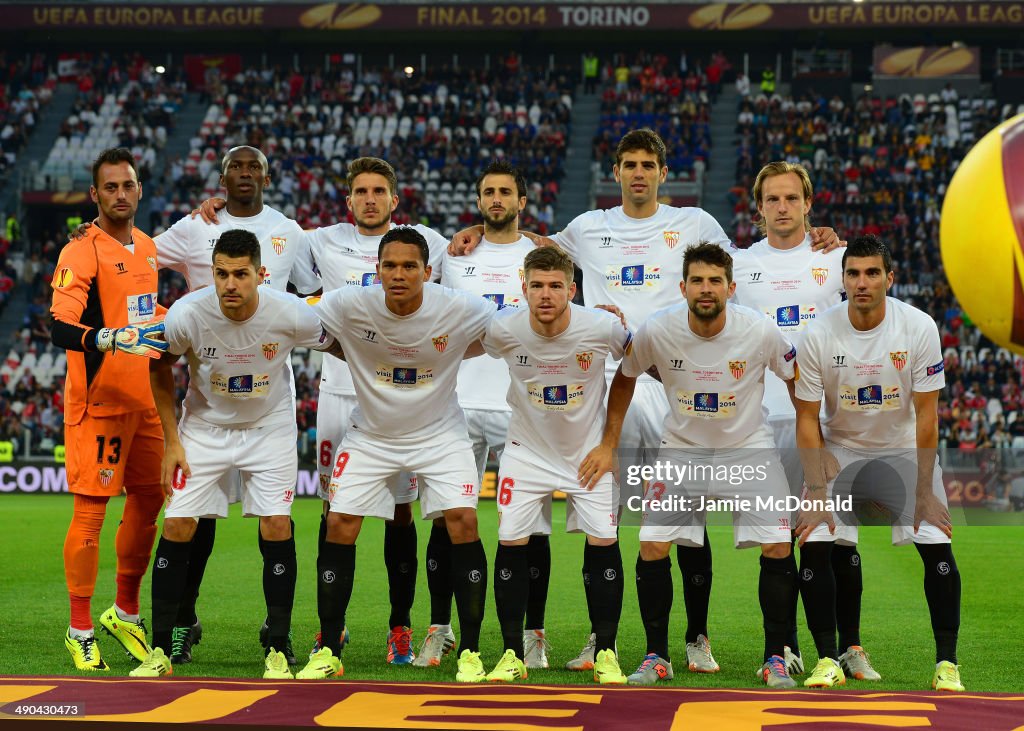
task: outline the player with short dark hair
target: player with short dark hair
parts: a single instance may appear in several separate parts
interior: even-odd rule
[[[963,691],[956,654],[960,618],[961,578],[951,547],[952,526],[936,452],[938,441],[938,397],[944,386],[944,364],[937,327],[926,313],[886,295],[894,279],[888,246],[872,235],[853,239],[843,254],[843,275],[848,301],[831,308],[809,325],[800,350],[800,378],[796,385],[797,443],[801,451],[808,497],[815,499],[834,492],[836,474],[857,482],[848,472],[884,466],[891,478],[869,486],[893,514],[892,540],[894,545],[914,544],[924,564],[924,587],[937,652],[931,687],[944,691]],[[829,534],[843,532],[856,544],[858,527],[849,518],[823,511],[802,513],[795,530],[803,546],[807,540],[831,541]]]
[[[146,387],[149,372],[144,358],[115,357],[115,350],[153,354],[165,347],[153,322],[157,315],[157,252],[152,240],[133,225],[142,190],[132,154],[122,147],[103,151],[94,162],[90,196],[98,207],[97,225],[84,237],[69,242],[61,252],[52,281],[52,343],[69,351],[64,410],[68,487],[74,498],[73,514],[64,546],[64,565],[72,615],[64,642],[79,670],[108,670],[94,635],[90,608],[98,569],[100,533],[109,499],[126,491],[125,505],[114,543],[117,555],[117,592],[114,604],[100,616],[100,624],[138,661],[149,654],[145,625],[139,615],[139,592],[156,534],[156,521],[163,499],[157,475],[164,445],[153,398]]]
[[[157,677],[174,672],[164,648],[171,649],[179,605],[186,597],[192,539],[200,517],[227,518],[231,486],[223,478],[237,470],[243,477],[243,515],[259,517],[259,543],[263,561],[263,587],[267,608],[264,678],[292,678],[283,649],[288,642],[296,576],[295,544],[290,516],[297,465],[294,385],[289,364],[293,347],[327,350],[334,347],[313,310],[304,301],[265,286],[260,241],[251,231],[229,230],[219,237],[212,254],[213,286],[194,291],[173,304],[163,322],[169,355],[152,365],[152,391],[160,416],[166,449],[160,479],[168,499],[161,538],[155,554],[152,586],[153,650],[131,676]],[[187,355],[190,379],[179,424],[175,418],[175,388],[171,365],[182,355]]]
[[[668,636],[672,591],[669,551],[671,544],[699,548],[708,540],[705,525],[709,499],[730,499],[733,505],[735,547],[761,546],[759,596],[764,624],[764,662],[758,674],[770,688],[794,687],[783,658],[796,587],[796,564],[791,551],[789,516],[784,504],[789,492],[770,429],[761,411],[766,368],[790,383],[795,375],[795,348],[763,314],[726,302],[735,290],[731,255],[715,243],[704,242],[686,249],[682,266],[686,278],[679,284],[686,302],[654,312],[641,326],[620,370],[633,378],[655,367],[671,407],[664,423],[658,460],[702,468],[741,468],[761,477],[735,482],[688,477],[649,484],[642,498],[675,500],[678,507],[668,511],[644,510],[636,572],[638,597],[647,640],[647,655],[629,679],[630,684],[647,685],[673,678]],[[702,671],[717,671],[717,664]],[[691,640],[687,637],[688,662]],[[610,403],[616,396],[614,383]]]
[[[342,287],[326,293],[317,307],[324,324],[344,349],[360,405],[351,415],[351,426],[335,453],[328,493],[330,508],[326,522],[326,536],[318,555],[318,605],[322,646],[298,675],[299,679],[321,679],[342,674],[340,639],[355,576],[355,545],[365,516],[392,519],[401,488],[390,479],[404,470],[418,475],[422,515],[429,520],[443,514],[451,540],[451,574],[462,633],[456,680],[476,683],[485,677],[478,649],[486,590],[487,560],[477,531],[476,508],[480,483],[455,389],[458,367],[467,348],[480,339],[496,305],[480,297],[427,283],[432,269],[424,262],[425,237],[413,227],[398,227],[389,232],[376,267],[381,287]]]

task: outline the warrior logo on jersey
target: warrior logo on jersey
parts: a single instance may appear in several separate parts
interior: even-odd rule
[[[819,286],[823,286],[828,276],[828,268],[814,267],[811,270],[812,277]]]
[[[280,255],[285,251],[287,241],[286,237],[271,237],[271,241],[272,247],[276,254]]]
[[[69,268],[65,267],[58,270],[52,278],[52,286],[57,289],[62,289],[70,285],[74,279],[74,272]]]
[[[731,373],[736,380],[741,379],[745,371],[746,365],[746,361],[741,361],[738,360],[734,361],[729,361],[729,368]]]
[[[680,234],[678,231],[663,231],[664,240],[669,249],[673,249],[679,244]]]
[[[157,269],[157,265],[156,258],[151,256],[147,256],[146,259],[147,262],[151,267],[155,272]]]
[[[585,372],[589,370],[593,360],[593,351],[584,351],[576,354],[576,358],[579,368]]]
[[[907,363],[908,353],[907,351],[897,351],[893,352],[890,352],[890,358],[894,367],[895,367],[897,371],[901,371]]]
[[[268,361],[273,359],[277,354],[279,346],[279,343],[275,342],[276,343],[265,343],[261,345],[263,355]]]
[[[432,342],[435,349],[440,353],[444,353],[447,347],[448,343],[448,333],[438,337],[432,337]]]
[[[564,405],[568,404],[567,386],[549,386],[544,389],[543,396],[544,405]]]
[[[101,468],[98,472],[99,481],[105,487],[109,485],[114,475],[114,470],[109,468]]]

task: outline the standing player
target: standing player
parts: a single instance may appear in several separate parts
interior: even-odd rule
[[[669,206],[658,202],[659,186],[667,179],[666,146],[659,136],[648,128],[624,134],[616,149],[615,178],[621,185],[622,205],[608,210],[593,210],[576,217],[565,229],[551,238],[534,237],[538,244],[555,243],[568,253],[582,270],[584,301],[590,307],[606,304],[616,305],[624,314],[629,327],[638,328],[652,312],[677,302],[674,283],[682,280],[682,250],[703,240],[731,249],[729,240],[715,219],[700,208]],[[688,624],[686,633],[689,669],[706,672],[718,670],[706,638],[707,598],[712,579],[710,542],[705,540],[700,549],[679,548],[677,554],[683,579]],[[644,373],[639,379],[623,430],[620,448],[634,452],[625,462],[642,463],[644,451],[657,448],[664,417],[669,409],[659,383]],[[568,670],[589,670],[593,668],[595,635],[593,631],[579,656],[565,664]],[[831,246],[836,239],[831,229],[812,230],[812,239]],[[459,235],[452,249],[461,250],[472,241],[472,236]],[[615,368],[606,371],[609,384]],[[588,565],[583,566],[584,577],[590,576]]]
[[[734,251],[734,275],[737,286],[733,302],[766,313],[798,348],[806,326],[827,309],[843,301],[842,263],[843,250],[813,251],[809,234],[813,189],[809,175],[801,165],[779,161],[767,164],[756,177],[752,191],[761,217],[759,225],[767,237],[745,250]],[[849,676],[867,680],[880,680],[860,644],[859,629],[863,569],[855,541],[841,531],[833,540],[809,543],[801,550],[800,583],[812,636],[824,643],[819,649],[819,657],[835,656]],[[793,494],[799,494],[803,477],[796,449],[794,407],[786,386],[770,373],[766,375],[765,403]],[[803,662],[796,639],[796,627],[794,623],[786,650],[787,667],[791,675],[803,673]],[[820,598],[824,583],[835,584],[835,609],[821,606]],[[834,648],[836,627],[838,623],[840,656]],[[820,679],[810,678],[810,685],[817,685]]]
[[[526,204],[526,184],[520,172],[504,161],[495,161],[486,167],[476,180],[477,204],[484,221],[484,232],[480,245],[464,257],[444,257],[442,280],[446,286],[475,293],[496,303],[499,310],[523,306],[523,260],[536,246],[518,231],[518,215]],[[505,443],[510,416],[507,398],[509,373],[505,365],[490,358],[474,358],[463,361],[459,371],[458,384],[459,403],[465,414],[479,474],[482,479],[489,450],[493,449],[500,455]],[[451,543],[442,518],[434,521],[427,549],[428,584],[431,594],[431,625],[414,665],[427,666],[439,664],[442,655],[453,646],[455,637],[450,625],[452,590],[449,580]],[[549,499],[528,545],[529,582],[525,629],[523,635],[526,668],[548,668],[544,615],[550,574],[550,503]]]
[[[487,562],[477,528],[478,479],[464,420],[455,392],[458,366],[466,349],[481,337],[496,305],[482,298],[430,284],[429,249],[423,235],[411,227],[396,227],[380,239],[377,269],[382,287],[345,287],[328,292],[319,304],[320,317],[345,350],[359,402],[349,429],[334,456],[326,537],[318,557],[318,608],[323,646],[297,676],[313,680],[341,674],[340,639],[355,574],[355,543],[365,516],[393,518],[397,488],[388,479],[402,470],[417,473],[422,491],[420,498],[423,517],[432,519],[443,513],[451,540],[452,579],[462,634],[456,680],[473,683],[485,678],[478,648],[486,590]]]
[[[697,546],[706,541],[706,498],[731,498],[734,502],[735,545],[739,548],[761,545],[759,596],[764,622],[764,662],[758,674],[770,688],[794,687],[782,657],[796,588],[796,564],[791,551],[789,516],[783,504],[789,493],[762,407],[765,369],[770,369],[785,382],[794,380],[795,348],[766,317],[745,307],[725,303],[734,291],[731,256],[717,244],[702,243],[685,251],[681,289],[686,302],[656,312],[638,330],[631,353],[624,358],[621,372],[634,378],[655,366],[672,407],[665,420],[658,460],[719,470],[724,466],[731,476],[738,468],[745,479],[712,480],[709,486],[694,478],[677,483],[653,483],[644,498],[686,500],[674,512],[645,512],[636,571],[639,603],[647,640],[647,655],[628,682],[643,686],[674,677],[668,650],[668,629],[673,589],[668,555],[671,544]],[[759,505],[757,497],[774,499],[770,505]],[[656,520],[660,515],[672,516],[672,521]],[[689,515],[693,521],[679,521]]]
[[[148,365],[144,358],[114,357],[115,349],[146,353],[145,323],[157,316],[157,258],[153,240],[134,227],[134,217],[142,194],[133,157],[126,148],[104,150],[93,163],[91,197],[99,208],[98,225],[85,237],[69,242],[62,251],[53,277],[52,342],[68,351],[64,417],[69,491],[74,495],[74,510],[64,546],[64,563],[72,616],[64,642],[79,670],[108,670],[95,639],[90,607],[98,569],[100,533],[109,499],[125,490],[127,497],[115,540],[117,559],[117,591],[114,605],[100,616],[100,625],[139,661],[149,654],[144,623],[139,616],[139,592],[156,534],[156,519],[163,501],[157,470],[163,455],[163,440],[153,398],[147,387]]]
[[[243,514],[259,516],[260,549],[263,556],[263,589],[268,609],[265,678],[292,678],[283,649],[288,640],[296,577],[296,553],[290,515],[297,467],[295,401],[291,370],[287,367],[293,347],[324,348],[327,337],[314,311],[298,298],[258,285],[265,280],[259,241],[251,231],[232,230],[220,235],[212,251],[214,286],[192,292],[172,305],[163,324],[170,354],[153,365],[152,386],[167,448],[160,477],[168,498],[162,535],[155,554],[153,584],[153,650],[131,676],[157,677],[174,672],[163,648],[171,646],[175,621],[186,590],[191,543],[199,517],[228,517],[229,486],[223,478],[235,469],[243,476]],[[182,353],[188,356],[190,380],[180,425],[175,423],[175,388],[171,365]]]
[[[928,315],[905,303],[886,297],[894,278],[889,248],[874,236],[854,239],[844,254],[842,265],[848,303],[831,308],[807,328],[800,357],[801,377],[796,386],[797,443],[801,450],[809,496],[815,498],[824,495],[829,475],[817,463],[824,460],[822,446],[837,459],[841,468],[877,459],[894,467],[903,483],[882,485],[887,498],[897,497],[907,487],[908,506],[898,511],[893,527],[893,544],[900,545],[913,542],[924,564],[924,585],[936,646],[936,664],[931,687],[945,691],[964,691],[956,661],[956,649],[960,618],[961,579],[951,548],[952,528],[935,451],[938,443],[937,399],[944,385],[943,360],[937,327]],[[821,522],[835,523],[835,531],[851,531],[855,542],[857,528],[817,512],[800,515],[796,529],[802,543],[828,533]],[[819,424],[822,399],[826,408]]]
[[[381,238],[393,228],[392,215],[398,204],[396,173],[390,164],[380,158],[362,157],[349,163],[347,181],[349,192],[346,202],[356,225],[345,222],[307,232],[308,249],[306,269],[319,271],[326,291],[349,286],[370,286],[380,282],[376,269]],[[384,556],[388,576],[391,611],[388,619],[387,662],[394,664],[408,664],[414,661],[410,612],[414,601],[417,567],[417,537],[411,507],[418,495],[415,475],[401,473],[392,477],[396,490],[395,515],[385,523]],[[328,489],[333,468],[333,455],[345,436],[358,402],[348,364],[337,359],[327,359],[323,362],[317,415],[318,467],[320,483],[319,493],[324,502],[318,544],[323,545],[326,533],[326,518],[329,506]],[[412,227],[424,237],[430,250],[428,269],[439,274],[441,259],[448,241],[431,229],[418,224]],[[323,640],[318,636],[314,642],[311,655],[321,650]]]
[[[265,284],[284,293],[290,281],[299,293],[310,294],[319,290],[321,285],[306,257],[299,255],[307,249],[303,233],[297,223],[263,202],[264,189],[271,183],[267,158],[260,150],[249,146],[239,146],[229,150],[223,158],[220,183],[226,192],[227,199],[212,199],[216,204],[225,209],[220,220],[214,215],[201,219],[186,216],[155,238],[160,266],[182,273],[190,290],[212,285],[211,252],[220,235],[229,230],[246,230],[256,235],[261,247],[261,259],[266,270]],[[200,518],[191,546],[187,586],[173,633],[170,658],[175,665],[191,662],[193,645],[198,644],[202,636],[202,627],[196,613],[196,604],[205,569],[214,544],[216,519]],[[231,484],[232,499],[237,499],[238,475],[233,473],[224,477]],[[296,663],[290,641],[284,650],[291,664]],[[266,624],[260,631],[261,642],[266,645]]]
[[[625,684],[614,648],[623,595],[622,563],[615,524],[608,519],[618,511],[611,470],[622,424],[621,417],[604,422],[605,375],[600,366],[608,356],[618,361],[629,348],[631,336],[614,314],[569,304],[575,293],[572,260],[556,246],[532,250],[526,257],[524,290],[529,310],[506,311],[492,320],[482,344],[489,354],[504,360],[511,377],[508,399],[513,411],[499,473],[499,541],[494,564],[494,592],[506,652],[486,679],[504,683],[527,677],[523,631],[530,585],[528,543],[554,490],[565,491],[579,530],[587,535],[583,559],[593,572],[587,598],[597,637],[594,679],[603,684]]]

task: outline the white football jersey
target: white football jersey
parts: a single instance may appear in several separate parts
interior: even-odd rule
[[[331,342],[314,310],[299,298],[267,287],[258,287],[259,304],[255,315],[241,323],[223,316],[215,287],[207,287],[180,298],[168,310],[165,320],[165,332],[171,354],[187,353],[190,381],[184,404],[182,422],[195,419],[210,425],[242,429],[295,423],[295,402],[290,362],[292,349],[298,347],[322,349]]]
[[[600,443],[606,418],[605,402],[606,383],[604,364],[609,355],[615,362],[621,358],[631,339],[631,333],[623,327],[618,317],[607,312],[570,304],[571,316],[569,327],[562,333],[552,338],[542,336],[531,328],[529,310],[504,311],[493,319],[483,342],[486,351],[495,358],[504,359],[502,365],[512,377],[506,398],[513,411],[507,439],[525,446],[554,465],[566,465],[574,473],[588,452]]]
[[[193,218],[186,216],[178,221],[169,229],[154,238],[157,248],[159,265],[179,272],[184,276],[191,291],[213,283],[212,266],[212,250],[221,233],[235,229],[250,231],[258,238],[261,248],[261,262],[267,272],[263,283],[279,291],[285,291],[290,280],[300,294],[311,294],[322,287],[315,272],[308,264],[307,245],[304,233],[299,225],[274,208],[264,205],[260,214],[248,217],[236,217],[227,213],[226,208],[218,211],[218,224],[207,224],[200,217]]]
[[[535,249],[535,245],[524,236],[510,244],[495,244],[484,238],[470,254],[457,257],[444,256],[442,280],[446,286],[480,295],[494,302],[499,309],[527,307],[523,290],[525,256]],[[459,403],[464,408],[509,411],[506,395],[510,383],[508,370],[503,363],[490,358],[480,357],[464,361],[459,371],[458,384]]]
[[[796,397],[806,401],[824,400],[823,434],[827,440],[847,447],[916,448],[916,423],[912,393],[940,390],[945,386],[944,365],[937,326],[927,314],[899,300],[887,297],[885,319],[871,331],[858,331],[850,323],[847,302],[831,308],[809,326],[804,336],[799,359],[800,378],[796,381]]]
[[[368,286],[379,283],[376,268],[381,235],[366,236],[360,233],[355,225],[345,222],[305,232],[308,245],[303,254],[305,267],[319,272],[325,291],[347,286]],[[324,361],[321,377],[320,389],[325,392],[354,395],[355,391],[347,363],[331,358]],[[444,237],[427,227],[417,224],[414,228],[426,238],[430,254],[428,263],[432,268],[432,280],[437,282],[441,272],[441,260],[448,243]]]
[[[809,235],[799,246],[787,250],[775,249],[764,239],[743,250],[731,251],[734,262],[733,275],[737,288],[731,302],[765,313],[774,321],[781,332],[800,350],[801,340],[807,325],[829,308],[843,301],[842,249],[838,248],[827,254],[812,251]],[[794,417],[795,411],[785,383],[769,372],[765,384],[765,402],[771,417]]]
[[[740,447],[773,439],[763,406],[765,370],[770,369],[783,380],[793,380],[796,349],[767,317],[748,308],[728,303],[726,311],[726,324],[722,331],[712,338],[703,338],[693,333],[688,324],[688,305],[684,302],[657,312],[644,323],[636,334],[631,351],[624,359],[622,368],[625,375],[636,377],[656,365],[671,408],[665,420],[662,439],[674,445],[689,445],[701,447]]]
[[[484,298],[426,282],[422,304],[416,312],[406,316],[397,316],[386,307],[383,287],[344,287],[327,292],[316,307],[326,328],[341,344],[352,375],[359,407],[352,415],[351,426],[382,439],[415,441],[426,440],[447,429],[457,428],[465,432],[465,423],[455,392],[458,369],[467,347],[481,338],[497,306]]]
[[[718,222],[704,210],[692,207],[680,208],[662,204],[651,218],[638,219],[627,216],[621,206],[606,210],[593,210],[578,216],[553,238],[574,260],[583,272],[583,292],[585,304],[590,307],[603,304],[615,304],[625,314],[627,326],[635,330],[656,311],[678,303],[681,297],[679,284],[682,279],[683,254],[688,246],[707,241],[731,250],[731,243]]]

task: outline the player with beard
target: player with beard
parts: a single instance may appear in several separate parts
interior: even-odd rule
[[[526,185],[521,173],[505,161],[494,161],[483,170],[476,180],[477,206],[484,221],[484,234],[479,247],[464,257],[444,257],[442,280],[446,286],[475,293],[495,302],[500,310],[523,307],[523,260],[536,246],[518,231],[519,215],[526,204]],[[506,397],[510,381],[508,367],[488,357],[465,360],[460,368],[458,383],[459,402],[465,414],[479,474],[484,475],[489,449],[500,455],[504,447],[511,413]],[[426,666],[439,664],[442,655],[453,646],[455,638],[450,626],[452,590],[449,580],[451,543],[443,520],[435,520],[427,548],[428,585],[431,595],[431,627],[413,665]],[[550,500],[548,498],[528,543],[529,566],[528,599],[523,639],[526,668],[548,668],[544,615],[550,574]]]
[[[156,534],[156,521],[164,499],[159,484],[159,467],[163,452],[163,438],[151,391],[147,388],[149,367],[145,358],[114,357],[117,350],[144,354],[164,348],[145,337],[157,312],[157,252],[152,240],[132,225],[142,193],[132,153],[124,147],[102,151],[93,164],[90,194],[99,209],[97,224],[86,236],[69,242],[62,251],[53,277],[52,343],[69,351],[64,410],[68,487],[74,498],[73,514],[64,545],[64,563],[71,615],[64,642],[78,670],[108,671],[94,634],[90,608],[98,570],[100,535],[109,498],[127,494],[115,541],[117,560],[117,594],[113,605],[100,616],[100,624],[139,662],[149,654],[145,625],[139,615],[139,591]]]
[[[705,526],[709,500],[726,498],[732,505],[735,547],[761,546],[759,592],[764,628],[764,662],[757,675],[771,688],[788,688],[796,685],[787,672],[783,655],[796,588],[796,564],[791,551],[789,513],[784,506],[789,490],[762,407],[765,370],[769,369],[791,385],[795,375],[796,349],[763,314],[725,301],[735,292],[731,255],[715,244],[703,243],[685,250],[681,288],[686,302],[655,312],[637,331],[632,350],[623,358],[622,374],[634,378],[655,368],[672,408],[665,417],[658,460],[691,468],[690,477],[648,484],[643,498],[658,501],[669,498],[683,507],[669,510],[644,509],[640,533],[640,550],[636,567],[638,597],[647,640],[647,655],[629,679],[630,684],[648,685],[673,678],[668,636],[673,589],[668,555],[672,543],[698,548],[707,540]],[[625,385],[614,381],[608,403],[619,404],[618,393]],[[716,476],[725,467],[729,480]],[[711,470],[716,479],[699,479]]]

